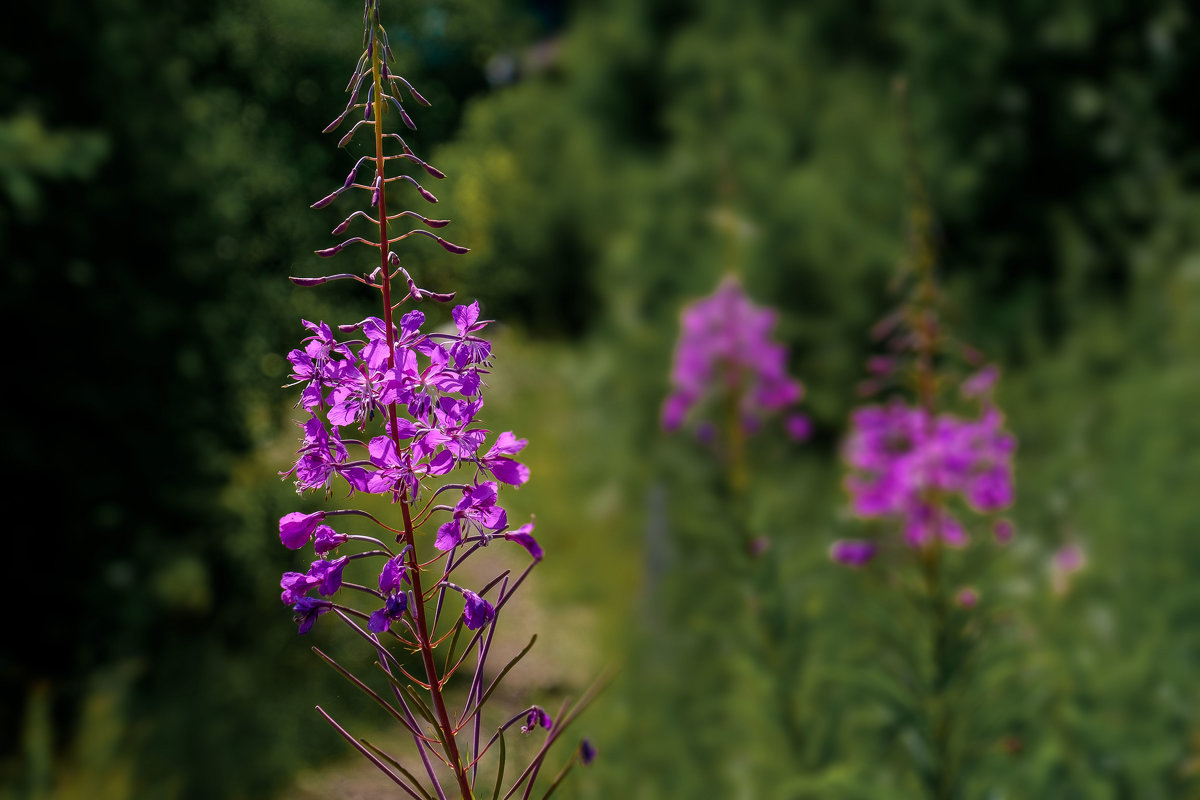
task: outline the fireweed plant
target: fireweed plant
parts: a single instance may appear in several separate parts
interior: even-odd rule
[[[902,664],[898,682],[907,698],[896,718],[917,720],[905,742],[928,796],[940,800],[962,796],[966,762],[976,755],[968,730],[981,708],[967,699],[972,667],[978,665],[986,619],[980,591],[962,578],[966,575],[981,576],[989,561],[985,553],[969,559],[970,520],[982,518],[1000,546],[1013,537],[1012,522],[995,516],[1014,501],[1013,458],[1016,443],[992,397],[999,370],[983,363],[977,351],[953,339],[943,321],[945,305],[937,283],[932,214],[917,165],[901,85],[897,88],[908,156],[910,253],[899,281],[903,295],[900,307],[876,326],[874,333],[885,353],[869,359],[863,395],[887,395],[883,401],[854,410],[843,452],[848,469],[844,482],[854,517],[875,522],[881,536],[834,542],[829,553],[834,562],[877,574],[885,583],[885,591],[899,591],[914,600],[925,630],[913,638],[925,652],[905,653],[890,663]]]
[[[723,465],[729,489],[736,499],[743,497],[750,483],[750,467],[747,452],[747,439],[760,432],[773,416],[784,415],[783,425],[789,437],[797,441],[806,439],[811,428],[808,418],[794,409],[803,396],[803,385],[787,374],[787,348],[770,339],[777,317],[773,309],[757,306],[748,299],[737,276],[727,275],[712,294],[686,306],[681,313],[681,330],[670,375],[671,391],[662,408],[661,423],[666,432],[678,431],[690,419],[695,425],[696,438],[713,450]],[[747,553],[760,554],[765,544],[743,532]]]
[[[671,389],[661,408],[660,425],[670,434],[689,428],[716,468],[712,475],[714,505],[701,516],[686,512],[678,516],[678,539],[690,565],[673,579],[687,585],[680,594],[686,599],[677,616],[687,620],[711,611],[725,621],[715,631],[700,623],[696,625],[715,641],[680,643],[680,653],[696,648],[709,665],[704,674],[728,685],[718,694],[728,705],[714,710],[725,717],[728,731],[747,720],[743,709],[771,703],[770,721],[756,714],[747,736],[774,736],[777,730],[796,754],[803,745],[803,729],[797,713],[795,676],[805,655],[803,635],[783,584],[782,554],[774,550],[760,523],[763,477],[754,473],[766,462],[765,440],[784,438],[799,442],[808,438],[812,424],[797,408],[803,396],[803,385],[787,373],[787,347],[773,339],[777,311],[751,302],[738,277],[728,273],[711,294],[684,306],[670,376]],[[758,765],[738,785],[770,786],[772,765]],[[744,768],[719,747],[709,760],[723,765],[718,781]],[[727,649],[732,630],[736,631],[736,647]],[[687,491],[696,494],[694,483]]]
[[[349,279],[380,293],[383,315],[340,326],[302,321],[309,334],[289,356],[305,417],[298,459],[288,472],[300,493],[319,489],[328,499],[335,488],[389,498],[400,519],[391,525],[360,509],[288,513],[279,522],[280,541],[292,551],[312,547],[316,557],[306,572],[284,573],[281,600],[292,609],[300,634],[308,632],[322,615],[341,621],[376,654],[386,690],[379,693],[317,647],[314,651],[392,717],[412,739],[416,761],[403,760],[351,735],[318,705],[318,712],[357,750],[413,799],[474,798],[484,783],[491,798],[530,797],[548,751],[590,699],[591,693],[569,710],[565,703],[553,717],[537,705],[494,717],[484,711],[502,680],[534,643],[493,674],[487,664],[501,613],[543,555],[530,523],[513,528],[499,501],[500,486],[520,486],[529,479],[529,470],[514,458],[527,444],[509,431],[494,437],[477,422],[492,354],[478,302],[452,307],[453,330],[429,331],[422,310],[402,310],[406,303],[451,303],[455,294],[419,288],[390,246],[415,236],[429,237],[453,254],[468,251],[430,231],[449,224],[408,210],[391,212],[388,188],[402,183],[432,204],[437,199],[411,175],[388,173],[408,165],[438,180],[443,174],[416,156],[398,133],[384,131],[387,116],[415,129],[401,96],[425,106],[429,103],[403,78],[390,71],[392,52],[379,16],[379,0],[365,0],[363,49],[348,83],[349,101],[326,133],[350,123],[338,146],[345,146],[360,131],[374,138],[374,154],[359,158],[340,187],[312,205],[321,210],[345,194],[369,196],[369,210],[355,210],[332,230],[337,236],[360,224],[364,232],[316,254],[326,258],[357,245],[377,252],[376,266],[362,273],[291,279],[302,287]],[[491,546],[522,548],[530,560],[518,576],[505,569],[481,587],[460,576],[462,567]],[[528,765],[510,771],[505,789],[505,734],[515,725],[523,733],[545,732]],[[590,763],[595,751],[584,739],[541,796],[548,796],[576,762]],[[351,563],[374,580],[364,586],[343,578]],[[446,688],[453,679],[466,689],[450,697]],[[422,226],[408,230],[395,224],[412,221]],[[403,295],[392,287],[402,277]]]

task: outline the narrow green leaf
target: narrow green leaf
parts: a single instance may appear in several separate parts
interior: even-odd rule
[[[500,747],[498,768],[492,800],[498,800],[503,779],[506,759],[506,749],[503,729],[499,729],[499,747]]]

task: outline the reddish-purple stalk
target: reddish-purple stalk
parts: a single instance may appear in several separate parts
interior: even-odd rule
[[[419,647],[450,768],[454,773],[463,800],[473,800],[473,793],[458,750],[454,726],[450,719],[442,693],[443,681],[437,670],[424,605],[424,594],[421,581],[421,570],[407,496],[399,500],[404,526],[404,542],[409,548],[410,568],[407,572],[412,585],[415,607],[411,611],[416,623],[417,643]],[[383,43],[379,40],[377,23],[371,25],[371,52],[374,107],[372,116],[376,153],[375,157],[378,186],[379,246],[381,257],[380,276],[389,369],[395,369],[393,318],[390,284],[391,280],[388,245],[385,168],[382,121],[384,112],[384,90],[381,71]],[[390,435],[398,450],[401,446],[397,424],[397,409],[394,401],[387,406]]]
[[[910,199],[909,221],[912,267],[916,273],[917,285],[914,299],[908,311],[916,358],[914,381],[919,406],[924,412],[927,437],[931,437],[935,426],[939,387],[936,363],[941,334],[937,316],[938,292],[935,279],[936,253],[933,242],[933,216],[917,161],[915,142],[910,126],[905,82],[899,81],[896,86],[902,132],[909,162],[907,167]],[[929,487],[924,490],[923,502],[933,509],[933,529],[929,540],[918,552],[928,602],[932,610],[932,695],[930,699],[929,722],[936,767],[931,788],[934,800],[944,800],[953,796],[953,780],[949,760],[951,715],[946,705],[945,687],[951,676],[944,674],[951,634],[948,622],[949,608],[942,580],[943,539],[941,510],[944,500],[937,488]]]

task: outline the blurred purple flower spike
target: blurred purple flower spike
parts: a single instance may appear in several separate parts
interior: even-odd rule
[[[787,350],[769,339],[776,320],[775,311],[751,304],[737,278],[728,275],[712,294],[685,307],[681,314],[681,329],[670,377],[672,389],[662,408],[661,423],[665,430],[673,431],[681,427],[689,414],[702,400],[713,395],[734,393],[742,426],[749,433],[757,432],[763,419],[797,404],[803,396],[803,385],[786,375]],[[788,433],[798,441],[809,433],[798,420],[788,420]]]

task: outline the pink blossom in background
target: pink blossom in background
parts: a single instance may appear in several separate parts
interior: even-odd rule
[[[988,404],[977,419],[966,419],[947,413],[937,415],[897,400],[884,405],[867,406],[854,411],[844,456],[851,470],[844,483],[851,496],[852,512],[862,518],[892,518],[902,520],[906,543],[917,548],[939,538],[953,547],[966,544],[966,533],[959,519],[947,509],[944,500],[957,495],[975,512],[990,513],[1008,507],[1013,501],[1012,460],[1016,439],[1004,430],[1002,413]]]
[[[751,304],[737,278],[730,276],[724,279],[713,294],[686,307],[682,313],[682,330],[675,353],[671,375],[672,390],[663,407],[661,421],[667,431],[678,430],[694,407],[713,395],[730,394],[736,397],[743,428],[752,433],[758,430],[764,418],[795,406],[804,394],[801,383],[787,376],[787,349],[770,339],[776,320],[775,311]],[[802,415],[793,412],[785,422],[786,431],[793,439],[802,440],[811,433],[811,423]]]

